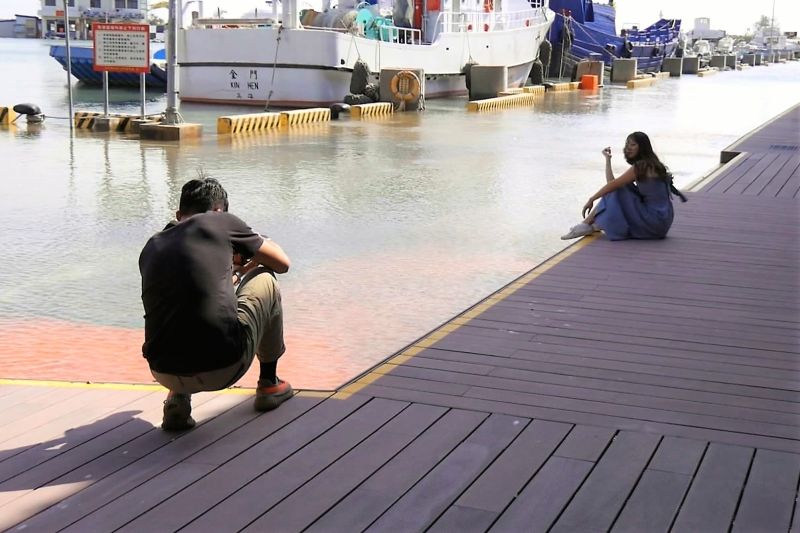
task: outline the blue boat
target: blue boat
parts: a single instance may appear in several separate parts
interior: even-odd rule
[[[616,11],[612,2],[608,4],[597,4],[590,0],[550,0],[549,5],[556,15],[548,36],[553,46],[553,58],[550,64],[550,75],[555,76],[562,72],[569,76],[569,68],[578,60],[591,58],[601,60],[609,67],[615,58],[637,58],[637,70],[644,72],[659,72],[665,57],[674,57],[677,50],[681,23],[680,19],[662,19],[644,29],[633,28],[621,30],[618,35],[616,28]]]
[[[70,46],[71,64],[72,74],[83,83],[102,86],[102,72],[93,71],[93,47],[79,46]],[[165,89],[167,84],[167,72],[154,61],[151,65],[150,72],[145,74],[146,88],[151,89]],[[109,72],[109,85],[117,87],[129,87],[138,88],[140,83],[140,75],[136,73]],[[51,45],[49,54],[67,70],[66,45]],[[160,49],[154,55],[153,60],[164,59],[164,50]]]

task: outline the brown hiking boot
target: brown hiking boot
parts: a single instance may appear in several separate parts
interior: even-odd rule
[[[170,391],[164,403],[162,424],[161,428],[166,431],[182,431],[190,429],[195,426],[195,422],[191,415],[191,395],[176,393]]]

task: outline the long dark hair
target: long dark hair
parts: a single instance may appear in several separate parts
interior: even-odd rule
[[[651,174],[655,174],[661,179],[669,183],[672,179],[672,175],[664,164],[660,160],[653,150],[651,142],[647,134],[637,131],[630,134],[626,139],[635,141],[638,146],[638,153],[634,159],[630,159],[626,158],[627,163],[635,167],[637,179],[646,178]]]
[[[668,185],[670,192],[679,196],[682,202],[687,202],[686,197],[678,190],[673,186],[673,177],[670,171],[660,160],[653,150],[651,142],[647,134],[637,131],[630,134],[627,139],[636,142],[638,146],[638,153],[634,159],[628,159],[626,156],[626,162],[633,166],[635,170],[637,180],[642,179],[647,179],[650,175],[654,174]]]

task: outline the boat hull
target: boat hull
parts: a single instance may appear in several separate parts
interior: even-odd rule
[[[522,28],[484,32],[441,34],[433,44],[419,45],[378,41],[333,31],[300,29],[278,30],[274,28],[230,29],[212,29],[194,28],[182,30],[179,51],[179,88],[181,100],[189,102],[228,103],[263,106],[266,102],[275,107],[314,107],[339,102],[349,93],[350,82],[355,62],[360,59],[367,63],[372,73],[371,81],[376,82],[381,68],[421,69],[425,76],[425,98],[433,98],[466,94],[464,67],[470,59],[479,64],[508,66],[508,86],[520,86],[525,82],[550,24],[550,20]]]
[[[93,51],[91,47],[70,46],[71,72],[79,81],[89,85],[102,86],[103,82],[102,72],[98,72],[93,69]],[[127,87],[138,88],[140,84],[140,75],[136,73],[109,72],[109,86],[116,87]],[[154,63],[149,73],[146,73],[145,79],[146,87],[150,89],[165,89],[167,84],[167,75],[166,71]],[[52,45],[49,53],[65,70],[67,69],[66,46],[62,45]]]
[[[595,58],[602,59],[609,68],[616,58],[637,58],[637,70],[644,72],[660,72],[664,58],[674,57],[677,49],[680,30],[680,21],[663,19],[643,30],[629,30],[626,37],[616,35],[615,22],[615,8],[605,4],[594,4],[585,0],[551,0],[550,5],[557,13],[556,19],[551,26],[548,37],[553,44],[553,59],[550,72],[553,76],[560,66],[562,54],[576,60]],[[569,27],[572,35],[571,47],[564,47],[565,26]],[[566,19],[563,13],[564,9],[572,13],[572,18]]]

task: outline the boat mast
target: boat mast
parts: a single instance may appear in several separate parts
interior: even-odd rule
[[[73,112],[73,100],[72,85],[71,54],[69,29],[69,15],[68,0],[63,0],[64,8],[65,41],[66,53],[67,75],[68,105],[68,111],[70,130],[74,129]]]
[[[181,122],[180,116],[177,110],[176,70],[177,13],[181,12],[179,4],[181,0],[169,0],[168,30],[167,41],[167,105],[164,113],[163,124],[173,125]]]

